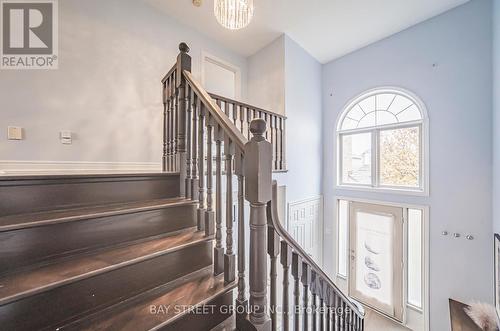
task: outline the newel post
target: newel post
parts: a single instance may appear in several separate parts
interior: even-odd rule
[[[178,129],[177,134],[177,150],[179,166],[180,182],[180,196],[186,196],[186,186],[188,185],[187,170],[187,147],[186,143],[187,139],[187,109],[190,105],[189,104],[187,92],[187,84],[185,78],[182,74],[184,70],[191,71],[191,58],[188,54],[190,49],[186,43],[180,43],[179,48],[180,52],[177,58],[177,72],[175,85],[178,90],[178,105],[179,103],[177,118],[177,125]]]
[[[261,119],[254,119],[250,125],[250,130],[253,135],[252,139],[245,145],[245,157],[244,170],[246,182],[245,189],[245,195],[246,199],[250,204],[250,261],[249,265],[250,295],[250,302],[249,329],[261,331],[271,331],[271,321],[268,315],[267,310],[266,294],[267,288],[267,226],[266,205],[271,200],[272,194],[272,145],[266,140],[264,136],[266,129],[266,122]]]

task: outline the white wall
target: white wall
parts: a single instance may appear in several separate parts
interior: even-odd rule
[[[193,58],[193,71],[199,79],[201,54],[203,50],[240,67],[242,71],[242,82],[246,82],[246,59],[226,50],[214,41],[182,25],[141,1],[127,0],[59,0],[59,69],[51,71],[1,71],[0,79],[0,160],[94,161],[131,162],[160,162],[162,149],[161,136],[162,99],[160,80],[173,64],[178,53],[178,43],[185,40],[191,47],[190,54]],[[26,139],[21,141],[6,141],[8,124],[25,127]],[[72,145],[62,145],[59,141],[59,131],[64,129],[73,131],[76,136]],[[246,97],[246,85],[242,83],[243,97]]]
[[[493,288],[491,222],[492,168],[492,148],[491,33],[491,1],[476,0],[327,64],[323,68],[323,104],[324,114],[323,129],[324,149],[325,239],[325,263],[330,273],[334,271],[335,251],[333,234],[334,218],[334,195],[341,195],[368,199],[410,203],[430,206],[430,308],[431,330],[449,331],[448,297],[467,302],[474,299],[492,302]],[[420,197],[358,192],[334,189],[336,144],[334,130],[337,118],[348,100],[371,88],[385,85],[400,86],[416,93],[428,107],[430,122],[430,197]],[[461,239],[454,239],[440,235],[442,230],[462,233]],[[468,233],[476,238],[469,242],[464,237]]]
[[[494,66],[493,75],[493,119],[493,154],[494,158],[493,169],[494,184],[493,205],[494,208],[493,213],[494,232],[500,233],[500,1],[496,0],[493,0],[493,68]]]
[[[253,55],[248,58],[248,99],[251,104],[261,108],[285,115],[285,37],[282,35]]]

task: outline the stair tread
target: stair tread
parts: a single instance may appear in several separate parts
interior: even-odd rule
[[[212,268],[208,268],[184,277],[173,284],[158,288],[134,298],[116,305],[89,318],[84,319],[85,326],[77,329],[89,331],[117,330],[128,331],[135,331],[156,329],[169,324],[188,313],[190,309],[200,307],[215,298],[235,288],[237,284],[236,282],[225,284],[223,275],[214,276]],[[152,314],[151,307],[155,309]],[[65,331],[65,326],[60,329]]]
[[[205,236],[204,232],[198,231],[195,226],[175,233],[168,236],[147,238],[143,241],[104,249],[98,251],[80,255],[48,265],[42,266],[32,270],[6,276],[0,279],[0,305],[15,301],[27,296],[82,279],[138,262],[163,254],[177,250],[213,238]]]
[[[101,217],[119,214],[137,212],[194,203],[193,201],[182,198],[168,198],[166,199],[160,199],[141,201],[108,204],[50,211],[25,214],[12,215],[0,217],[0,231],[8,231],[37,226],[66,222],[84,219],[92,217],[93,218]]]

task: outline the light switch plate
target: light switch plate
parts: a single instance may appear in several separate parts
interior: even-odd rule
[[[8,129],[8,139],[11,140],[22,140],[23,138],[23,128],[14,126],[9,126]]]
[[[60,139],[62,144],[72,144],[72,132],[67,130],[65,130],[60,132]]]

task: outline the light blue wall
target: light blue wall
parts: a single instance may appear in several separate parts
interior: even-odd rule
[[[287,116],[286,125],[287,138],[286,155],[288,173],[273,174],[279,185],[287,186],[286,201],[291,202],[318,196],[322,194],[322,126],[322,90],[321,86],[322,72],[322,65],[287,35],[282,35],[271,43],[249,58],[248,73],[249,103],[267,107],[276,112],[283,113]]]
[[[331,273],[334,269],[335,249],[332,235],[334,223],[334,196],[339,195],[369,199],[411,203],[430,206],[430,293],[431,331],[449,330],[448,297],[464,301],[475,299],[492,302],[493,289],[491,221],[492,217],[492,91],[491,1],[475,0],[469,3],[327,64],[323,68],[323,100],[324,118],[323,127],[324,149],[325,237],[325,263]],[[336,141],[334,130],[338,115],[349,100],[368,89],[387,85],[403,87],[417,94],[427,106],[430,120],[430,197],[422,197],[356,192],[334,189]],[[462,239],[454,239],[440,235],[443,230],[462,233]],[[476,238],[469,242],[464,237],[468,233]]]
[[[321,195],[322,154],[323,150],[321,129],[322,125],[322,91],[321,87],[322,65],[316,60],[299,45],[287,36],[285,36],[285,114],[287,118],[287,155],[288,173],[280,177],[286,179],[288,201],[296,201]],[[274,176],[279,179],[279,176]]]
[[[493,101],[494,103],[493,108],[494,126],[493,135],[494,161],[493,166],[494,186],[493,205],[494,228],[495,232],[500,233],[500,0],[493,0],[493,48],[493,64],[494,68],[493,87]]]

